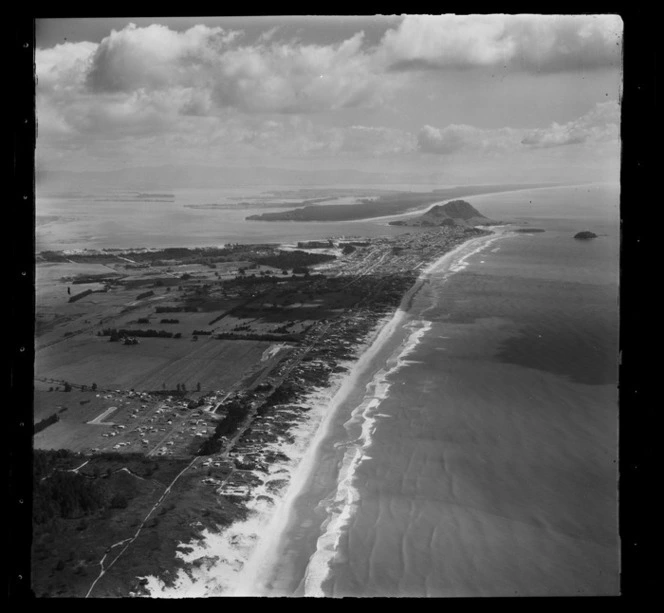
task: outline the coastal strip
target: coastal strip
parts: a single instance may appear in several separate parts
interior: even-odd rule
[[[125,373],[122,384],[106,376],[96,381],[75,415],[72,406],[41,445],[55,445],[67,432],[67,416],[94,419],[112,406],[123,407],[114,416],[113,432],[89,427],[85,440],[75,439],[83,453],[61,461],[66,470],[87,459],[85,487],[96,486],[96,474],[111,468],[114,487],[120,488],[125,468],[142,478],[157,470],[161,484],[196,458],[142,534],[94,587],[96,595],[176,597],[275,593],[269,579],[276,567],[281,575],[275,590],[291,594],[287,567],[298,591],[320,535],[329,527],[331,538],[340,533],[353,510],[353,473],[371,439],[380,400],[388,391],[380,380],[368,391],[366,386],[407,335],[426,333],[426,322],[412,322],[411,303],[437,264],[451,258],[452,267],[496,234],[467,225],[457,224],[393,236],[328,240],[329,254],[282,250],[272,245],[234,246],[227,249],[193,250],[178,248],[140,254],[93,252],[71,256],[81,263],[60,265],[62,253],[42,253],[45,262],[53,261],[60,279],[58,291],[90,274],[105,274],[105,291],[97,299],[123,305],[115,319],[92,314],[90,304],[69,327],[54,326],[50,337],[69,346],[72,338],[90,355],[120,355],[141,369],[140,357],[119,333],[141,336],[141,349],[168,353],[163,375]],[[71,528],[72,536],[62,546],[64,552],[74,539],[96,548],[92,561],[101,559],[107,546],[124,540],[130,531],[109,520],[110,538]],[[143,517],[155,497],[149,480],[142,479],[114,516]],[[69,370],[66,379],[80,390],[94,378],[80,371]],[[315,517],[297,532],[293,522],[309,504],[316,507]],[[146,324],[168,323],[166,341]],[[60,397],[43,390],[44,413]],[[135,300],[147,286],[160,302]],[[110,276],[98,267],[112,261],[121,274]],[[345,489],[338,487],[339,466],[345,466]],[[90,585],[82,573],[78,585],[87,592]],[[81,332],[85,325],[96,327],[96,334]],[[288,560],[278,557],[284,546],[288,548]],[[332,556],[338,541],[329,540]],[[50,531],[43,528],[43,544]],[[182,341],[191,334],[191,344]]]
[[[394,318],[399,326],[404,326],[410,331],[406,337],[377,370],[369,368],[368,372],[376,372],[365,386],[366,393],[345,425],[352,440],[353,432],[359,430],[359,437],[346,443],[347,447],[339,474],[338,485],[334,500],[327,505],[329,517],[305,572],[304,595],[312,597],[330,596],[325,586],[330,578],[331,567],[338,552],[341,541],[360,500],[360,493],[354,485],[354,477],[361,463],[369,456],[373,434],[379,418],[384,416],[379,412],[382,401],[388,396],[391,385],[389,378],[408,363],[408,357],[431,328],[431,322],[424,320],[407,320],[406,315],[414,296],[431,274],[442,274],[446,277],[466,267],[468,258],[484,250],[495,241],[505,235],[502,233],[481,237],[468,242],[445,254],[423,269],[418,281],[404,298]],[[382,341],[386,343],[396,330],[396,325]],[[372,358],[379,352],[374,350]]]
[[[238,578],[238,582],[230,595],[239,596],[261,596],[270,594],[270,582],[282,559],[281,550],[292,515],[294,503],[305,490],[320,457],[320,446],[329,434],[330,427],[338,417],[338,412],[356,388],[363,385],[368,389],[365,398],[351,413],[348,425],[359,424],[360,434],[356,440],[345,442],[346,450],[338,478],[338,485],[335,498],[327,504],[328,517],[314,553],[305,572],[305,596],[325,596],[323,585],[328,576],[329,566],[336,554],[343,531],[351,517],[359,496],[353,485],[354,474],[371,444],[371,437],[378,415],[378,407],[390,389],[385,378],[404,365],[407,358],[430,327],[430,322],[406,322],[410,303],[432,272],[462,271],[466,259],[485,248],[500,237],[502,234],[482,236],[463,243],[423,268],[415,284],[406,292],[394,314],[377,325],[351,373],[337,381],[328,405],[324,407],[324,417],[293,474],[292,484],[267,524],[266,535],[259,543]],[[393,366],[387,370],[381,369],[372,376],[375,359],[404,324],[413,330],[394,354],[398,356]]]

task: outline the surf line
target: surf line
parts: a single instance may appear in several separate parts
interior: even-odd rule
[[[418,320],[404,323],[401,316],[397,321],[412,331],[392,353],[366,386],[366,392],[361,402],[353,411],[345,425],[348,431],[360,424],[360,435],[341,444],[346,448],[338,478],[337,489],[327,502],[326,509],[329,514],[322,526],[322,533],[317,542],[316,551],[312,554],[304,574],[304,596],[315,597],[326,597],[325,584],[328,580],[343,537],[348,528],[357,508],[361,494],[354,484],[355,474],[362,461],[369,458],[368,451],[372,442],[372,435],[375,430],[380,404],[388,395],[391,384],[387,378],[410,362],[406,359],[433,325],[430,321]],[[407,302],[410,308],[413,297],[432,274],[443,272],[443,280],[466,267],[468,258],[482,251],[498,239],[504,237],[503,232],[476,239],[462,244],[455,249],[445,254],[423,270],[419,280],[404,297],[402,305]],[[396,327],[391,330],[390,336],[396,331]]]
[[[384,318],[375,328],[372,337],[349,375],[344,379],[326,407],[324,416],[309,445],[293,473],[290,487],[274,511],[264,533],[241,571],[230,596],[250,595],[255,596],[270,594],[269,581],[273,578],[279,563],[279,554],[285,532],[291,520],[294,503],[304,490],[316,466],[322,443],[327,436],[340,408],[347,400],[374,361],[375,357],[394,334],[403,327],[413,298],[428,280],[430,273],[454,262],[456,258],[462,257],[496,236],[492,234],[470,240],[445,253],[431,264],[422,268],[418,280],[405,294],[391,318]],[[310,574],[308,595],[320,594]],[[417,339],[426,331],[420,328],[417,332]],[[309,564],[315,560],[316,551]],[[331,526],[328,520],[325,526]]]

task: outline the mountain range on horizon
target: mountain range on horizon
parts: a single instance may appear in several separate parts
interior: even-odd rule
[[[126,189],[143,189],[212,188],[248,185],[254,186],[285,185],[298,186],[348,184],[400,184],[404,183],[425,184],[440,184],[442,173],[419,174],[415,173],[372,172],[349,169],[332,169],[300,170],[259,166],[253,167],[220,167],[189,165],[166,165],[151,167],[135,167],[102,171],[74,171],[41,169],[36,172],[36,186],[43,189],[79,189],[121,186]]]

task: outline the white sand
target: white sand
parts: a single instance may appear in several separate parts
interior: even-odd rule
[[[328,388],[313,390],[302,404],[310,408],[302,422],[290,432],[296,438],[292,445],[277,443],[268,446],[286,454],[290,460],[273,464],[267,475],[256,473],[264,482],[253,490],[249,518],[217,532],[204,531],[201,539],[180,545],[192,551],[178,554],[188,565],[187,571],[180,571],[173,587],[167,587],[156,576],[147,577],[147,588],[152,597],[258,596],[267,592],[263,584],[277,563],[278,547],[283,532],[289,521],[293,503],[301,492],[314,468],[321,442],[325,437],[338,409],[362,380],[373,359],[406,319],[405,306],[427,276],[434,273],[448,274],[464,269],[466,259],[499,238],[500,234],[480,237],[463,243],[422,270],[419,281],[408,291],[394,314],[379,321],[369,338],[359,349],[360,357],[356,362],[341,363],[349,370],[333,377]],[[337,548],[340,531],[348,520],[358,494],[352,484],[353,475],[370,443],[378,406],[390,387],[386,382],[387,371],[380,371],[372,383],[375,389],[371,399],[354,410],[351,420],[359,420],[362,425],[359,443],[344,461],[334,507],[338,510],[331,515],[308,570],[305,590],[308,595],[323,595],[320,588]],[[428,328],[425,324],[416,326],[398,357],[401,361],[411,352]],[[267,483],[274,479],[288,479],[290,484],[275,495],[267,491]],[[261,494],[269,495],[273,502],[255,500]]]

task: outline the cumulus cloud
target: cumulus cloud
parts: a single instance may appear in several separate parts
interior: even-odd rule
[[[564,124],[553,123],[549,128],[530,130],[521,130],[508,127],[497,129],[483,129],[467,125],[449,125],[443,128],[438,128],[428,125],[422,127],[417,136],[417,148],[424,153],[447,155],[471,151],[478,151],[486,153],[516,150],[524,145],[537,148],[544,148],[585,143],[600,143],[619,139],[620,112],[618,103],[610,101],[598,104],[582,117]]]
[[[445,15],[433,16],[407,15],[397,28],[387,31],[382,40],[380,51],[385,63],[393,68],[465,68],[487,66],[502,66],[534,72],[552,72],[598,68],[619,65],[622,33],[622,21],[619,16],[605,15],[546,16],[542,15],[472,15],[467,16]]]
[[[352,114],[351,109],[375,109],[390,101],[397,90],[418,93],[423,74],[404,70],[409,67],[437,69],[505,65],[514,70],[549,71],[608,66],[619,56],[620,18],[604,17],[467,16],[407,16],[372,46],[361,31],[335,43],[314,44],[285,38],[283,31],[272,29],[250,40],[242,31],[199,25],[180,32],[158,24],[142,27],[131,24],[97,42],[66,43],[36,50],[38,145],[59,153],[76,149],[103,157],[124,151],[182,147],[182,155],[204,148],[218,155],[333,156],[347,157],[400,155],[416,151],[439,154],[478,151],[487,153],[616,138],[617,130],[616,107],[601,105],[575,122],[527,132],[509,128],[486,130],[462,124],[423,127],[419,133],[394,128],[361,125],[365,111]],[[328,114],[336,112],[350,125],[342,126]],[[409,125],[396,119],[391,125]]]
[[[185,105],[183,112],[214,112],[220,108],[231,107],[250,112],[314,112],[348,107],[369,106],[380,101],[387,90],[387,81],[377,74],[372,56],[364,50],[362,31],[336,44],[320,45],[273,41],[274,30],[268,31],[252,45],[240,45],[242,33],[199,25],[182,32],[174,31],[165,26],[156,24],[141,28],[131,24],[120,31],[113,31],[97,45],[90,43],[76,43],[38,51],[37,60],[40,76],[39,87],[43,93],[49,84],[69,84],[96,95],[195,89],[208,101],[203,106],[200,99]]]
[[[553,123],[549,128],[528,131],[524,136],[521,142],[525,145],[544,148],[584,143],[588,141],[601,142],[619,139],[620,109],[616,102],[610,101],[597,104],[591,111],[577,119],[563,124]]]
[[[81,88],[84,84],[85,77],[90,66],[93,55],[97,48],[96,43],[86,42],[59,44],[51,48],[45,49],[38,49],[36,53],[36,71],[38,91],[64,91]]]
[[[417,137],[418,149],[424,153],[443,154],[453,154],[465,151],[480,151],[489,152],[503,150],[515,145],[519,140],[517,131],[510,128],[488,130],[462,124],[453,124],[441,129],[426,125],[419,132]]]
[[[132,24],[111,33],[98,44],[89,42],[67,43],[47,49],[37,49],[37,101],[44,129],[62,132],[102,122],[105,112],[111,125],[118,125],[124,116],[131,124],[132,107],[137,118],[159,112],[167,119],[177,116],[209,116],[223,114],[227,108],[249,113],[313,113],[360,107],[374,107],[386,101],[408,81],[392,68],[401,66],[456,67],[506,65],[519,69],[548,71],[608,65],[616,60],[622,24],[619,18],[611,16],[406,16],[396,28],[388,30],[376,46],[368,46],[362,31],[334,44],[304,44],[298,40],[276,41],[274,28],[246,45],[244,32],[200,25],[178,32],[158,23],[143,28]],[[468,138],[451,129],[444,135],[445,147],[454,147],[453,140]]]
[[[240,47],[224,54],[219,59],[214,90],[215,100],[222,106],[233,106],[251,111],[284,112],[310,112],[360,106],[370,106],[380,100],[386,84],[372,69],[372,59],[362,50],[363,34],[358,33],[348,39],[335,45],[297,45],[290,43],[274,43]]]
[[[95,52],[87,79],[90,90],[97,92],[130,92],[139,89],[161,89],[173,86],[187,86],[198,85],[204,67],[212,67],[217,57],[241,34],[236,31],[225,31],[221,28],[198,25],[182,32],[174,31],[163,25],[155,24],[141,28],[130,24],[122,30],[113,32],[102,40]]]

